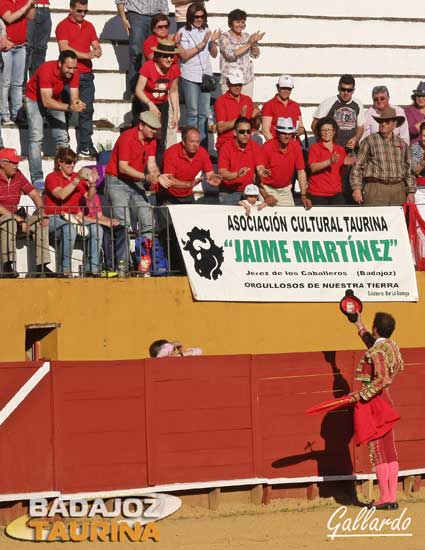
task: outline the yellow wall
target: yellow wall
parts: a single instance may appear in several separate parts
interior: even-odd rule
[[[0,332],[0,361],[19,361],[25,359],[25,325],[40,323],[60,323],[57,338],[57,358],[64,360],[99,359],[128,359],[146,357],[150,343],[157,338],[179,339],[187,346],[201,346],[206,354],[266,353],[352,349],[361,347],[354,328],[340,313],[338,304],[332,303],[305,304],[301,303],[232,303],[194,302],[186,277],[167,278],[95,280],[91,279],[59,280],[28,280],[0,281],[2,328]],[[388,311],[395,315],[398,323],[395,337],[401,347],[425,347],[425,301],[421,298],[425,291],[425,273],[417,273],[420,301],[416,303],[365,303],[364,320],[369,324],[376,311]]]

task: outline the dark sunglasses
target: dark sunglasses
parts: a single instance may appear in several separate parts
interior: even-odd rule
[[[387,97],[385,96],[376,96],[372,99],[375,101],[383,101],[387,99]]]
[[[67,159],[68,160],[63,160],[62,162],[67,165],[71,165],[74,164],[75,166],[76,162],[75,160],[71,160]]]
[[[163,53],[165,54],[159,54],[159,57],[164,58],[171,59],[169,58],[173,59],[175,55],[176,54],[167,54]]]
[[[165,24],[163,25],[158,25],[154,28],[159,29],[165,29],[169,28],[169,24]]]
[[[76,13],[85,15],[89,11],[88,9],[84,10],[82,9],[78,9],[77,8]]]
[[[239,129],[241,130],[237,130],[237,133],[244,135],[246,134],[250,135],[252,132],[252,130],[244,129]]]
[[[194,20],[199,19],[204,19],[205,17],[205,15],[195,15],[194,18]]]
[[[339,90],[342,92],[352,93],[354,90],[354,88],[344,88],[340,87]]]

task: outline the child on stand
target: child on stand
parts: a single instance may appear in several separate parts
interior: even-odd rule
[[[244,197],[238,204],[244,207],[246,215],[250,216],[252,207],[257,207],[257,210],[261,210],[268,205],[266,202],[260,200],[260,194],[258,186],[254,184],[250,184],[245,187],[244,193]]]

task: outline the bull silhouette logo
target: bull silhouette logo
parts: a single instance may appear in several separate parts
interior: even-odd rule
[[[217,246],[211,237],[209,230],[201,229],[194,227],[191,231],[187,233],[188,241],[182,239],[183,249],[189,252],[193,259],[195,270],[200,276],[210,280],[215,280],[222,275],[221,266],[224,260],[223,247]]]

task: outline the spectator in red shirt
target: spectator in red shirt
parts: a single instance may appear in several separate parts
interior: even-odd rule
[[[337,123],[333,117],[325,117],[318,120],[315,128],[315,132],[317,141],[310,147],[309,154],[309,163],[312,174],[309,179],[307,197],[313,205],[340,205],[345,204],[345,200],[342,190],[342,170],[344,165],[352,164],[355,162],[355,158],[346,154],[345,148],[335,143],[338,133],[338,127]]]
[[[161,166],[165,146],[167,131],[169,106],[168,99],[169,95],[173,113],[172,128],[176,128],[178,123],[179,102],[178,89],[178,79],[180,75],[180,69],[178,65],[174,63],[174,57],[177,51],[174,41],[166,40],[159,42],[157,47],[153,49],[154,54],[154,58],[145,62],[141,68],[136,88],[133,104],[133,117],[135,121],[138,120],[139,113],[148,110],[156,116],[161,123],[161,134],[158,145],[157,156],[158,165]]]
[[[92,142],[93,128],[93,120],[95,92],[94,78],[92,66],[92,59],[101,57],[102,51],[96,31],[93,25],[85,19],[88,8],[88,0],[70,0],[70,15],[56,26],[56,35],[60,52],[67,50],[74,51],[78,58],[78,71],[80,75],[79,96],[87,107],[79,113],[79,141],[77,153],[84,157],[96,156],[97,152]]]
[[[251,121],[245,117],[239,117],[234,124],[234,130],[232,131],[233,139],[225,143],[219,150],[218,161],[219,174],[223,179],[220,186],[219,197],[220,204],[227,205],[237,205],[242,198],[245,188],[250,184],[255,183],[256,169],[260,162],[260,147],[257,142],[251,138],[252,130]]]
[[[267,141],[276,137],[276,133],[275,128],[278,118],[291,118],[296,128],[296,134],[299,136],[303,134],[305,130],[302,120],[299,104],[289,98],[294,87],[294,80],[292,76],[288,75],[281,75],[276,86],[277,90],[277,94],[263,105],[262,114],[262,132]]]
[[[168,177],[171,185],[161,188],[159,198],[161,204],[190,204],[194,202],[193,187],[203,179],[200,174],[204,172],[208,183],[215,187],[219,186],[222,177],[214,173],[213,168],[208,152],[200,144],[200,133],[198,129],[194,127],[185,127],[182,131],[182,142],[174,145],[165,151],[164,160],[164,172]]]
[[[39,189],[44,189],[44,182],[42,164],[43,119],[47,120],[51,128],[53,138],[57,148],[68,147],[69,143],[65,113],[69,111],[81,113],[86,107],[79,97],[79,74],[77,70],[77,56],[74,51],[66,50],[60,53],[58,61],[49,61],[40,66],[36,72],[27,83],[26,92],[26,110],[29,130],[28,145],[29,166],[32,184]],[[69,85],[70,103],[63,102],[61,97],[65,84]]]
[[[2,75],[2,92],[1,123],[5,126],[13,125],[16,120],[18,111],[22,106],[22,88],[24,79],[25,69],[26,52],[25,48],[27,28],[27,19],[33,19],[35,15],[34,3],[33,0],[3,0],[0,4],[0,16],[6,24],[6,31],[8,39],[13,43],[13,47],[2,53],[3,64]],[[10,111],[9,108],[9,91],[10,89],[11,100]]]
[[[97,171],[85,168],[80,169],[78,173],[74,172],[77,156],[73,150],[68,147],[59,149],[55,158],[55,170],[46,177],[46,188],[44,196],[45,212],[49,217],[49,231],[54,237],[58,260],[58,270],[66,277],[72,277],[72,253],[77,235],[77,229],[79,225],[87,227],[88,244],[84,256],[84,271],[86,276],[100,276],[99,256],[103,233],[102,226],[91,221],[84,221],[82,207],[86,199],[91,200],[96,194]]]
[[[48,268],[50,261],[48,225],[48,220],[44,215],[42,201],[39,193],[25,177],[18,168],[18,164],[22,159],[14,149],[4,148],[0,150],[0,252],[2,269],[0,277],[15,278],[18,274],[15,269],[16,261],[16,238],[17,230],[33,235],[35,240],[37,271],[37,276],[53,277],[57,275]],[[23,217],[17,214],[17,209],[22,193],[27,194],[33,201],[37,208],[37,215]]]
[[[140,120],[138,125],[123,132],[115,143],[110,160],[106,168],[106,194],[112,204],[114,217],[125,227],[130,227],[131,216],[138,220],[138,231],[140,235],[148,239],[152,239],[152,212],[145,190],[150,188],[156,190],[160,186],[168,186],[170,182],[166,176],[161,175],[155,159],[157,145],[154,137],[161,124],[158,118],[152,113],[146,111],[140,114]],[[128,263],[128,258],[117,258],[118,263],[121,259]]]
[[[243,85],[243,75],[241,71],[233,69],[227,78],[228,91],[217,99],[214,106],[216,118],[218,137],[216,143],[217,152],[223,144],[229,141],[233,141],[234,136],[233,132],[235,121],[240,117],[254,118],[260,111],[255,107],[251,98],[247,95],[241,93]]]
[[[269,206],[295,206],[292,191],[292,180],[295,172],[296,172],[301,191],[301,196],[304,206],[309,207],[305,201],[307,184],[304,159],[299,141],[295,139],[296,129],[291,118],[278,118],[275,129],[277,137],[265,143],[261,149],[259,165],[257,170],[262,180],[262,193],[263,197]]]
[[[177,44],[180,39],[180,33],[176,33],[175,35],[169,33],[170,22],[168,16],[162,13],[158,13],[152,17],[150,27],[152,34],[143,42],[142,51],[145,60],[153,60],[154,56],[154,50],[158,45],[159,41],[170,40]],[[179,56],[175,54],[174,62],[178,64]]]

